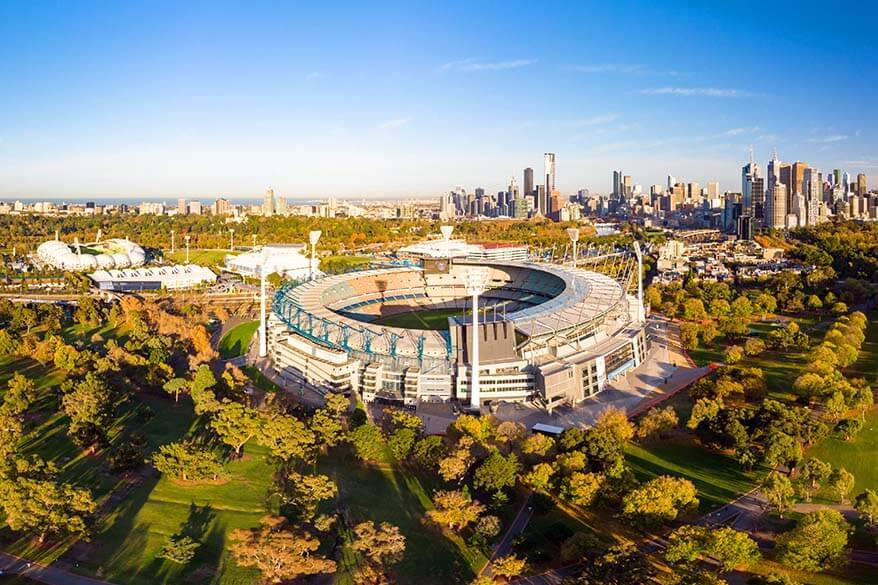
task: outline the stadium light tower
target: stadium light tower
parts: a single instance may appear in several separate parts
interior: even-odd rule
[[[465,284],[468,294],[472,295],[472,344],[470,358],[471,373],[470,378],[470,408],[474,410],[480,410],[479,358],[479,332],[478,309],[478,298],[486,289],[488,277],[488,270],[481,267],[472,267],[465,274]]]
[[[234,253],[234,236],[235,230],[234,228],[230,228],[230,251]]]
[[[313,280],[315,276],[316,249],[316,245],[320,238],[322,233],[320,230],[313,230],[309,232],[309,242],[311,246],[311,260],[309,270],[309,279]]]
[[[263,249],[260,260],[260,316],[259,339],[259,350],[258,357],[263,358],[267,356],[267,331],[266,302],[266,287],[267,267],[266,269],[268,255],[266,250]]]
[[[639,242],[635,241],[633,247],[637,260],[638,296],[638,305],[637,309],[638,313],[638,320],[642,323],[645,319],[645,308],[643,294],[643,276],[642,253]]]
[[[252,234],[252,249],[255,250],[256,248],[257,238],[257,234],[253,233],[255,234]]]
[[[186,254],[185,263],[189,265],[190,259],[190,238],[191,236],[187,234],[185,237]]]
[[[172,255],[175,251],[175,231],[173,230],[172,229],[170,233],[171,237],[171,253]]]
[[[577,258],[577,246],[580,234],[580,230],[576,228],[567,228],[566,232],[572,242],[573,250],[573,268],[576,268]]]
[[[450,239],[454,229],[454,226],[450,225],[440,225],[440,231],[443,237],[445,253],[448,258],[450,255],[449,249],[450,247]]]

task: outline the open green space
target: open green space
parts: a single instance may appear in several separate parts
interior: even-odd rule
[[[189,255],[189,263],[201,265],[208,267],[224,265],[226,256],[233,253],[228,250],[222,249],[194,249],[190,248]],[[186,262],[186,251],[184,246],[176,248],[173,253],[168,250],[163,250],[163,255],[165,260],[172,263],[181,264]]]
[[[857,494],[866,489],[878,490],[878,410],[874,410],[866,415],[864,428],[850,442],[831,436],[807,451],[806,457],[814,457],[830,463],[835,467],[842,467],[854,475],[856,482],[853,493]]]
[[[426,523],[426,512],[433,508],[430,495],[437,486],[432,478],[403,467],[384,464],[377,466],[363,465],[341,450],[322,458],[318,465],[318,471],[329,476],[338,483],[340,504],[353,524],[371,519],[376,522],[385,521],[398,526],[406,538],[405,558],[393,568],[401,583],[443,584],[459,582],[469,583],[477,571],[488,561],[480,552],[472,549],[459,537],[448,535]],[[348,567],[341,565],[336,579],[338,583],[353,583]]]
[[[243,355],[247,350],[251,340],[259,325],[259,321],[254,320],[237,325],[228,331],[221,339],[218,347],[221,359],[229,359]]]
[[[367,266],[372,260],[372,258],[365,256],[337,255],[321,256],[319,266],[320,270],[328,274],[341,274],[349,271]]]
[[[460,309],[439,309],[437,310],[426,310],[398,313],[381,317],[372,322],[373,324],[392,327],[427,330],[448,330],[448,317],[460,316],[462,313]]]
[[[626,448],[626,456],[633,471],[639,480],[646,481],[662,475],[670,475],[686,478],[693,482],[698,491],[699,513],[707,513],[734,499],[739,495],[748,491],[754,487],[760,476],[759,471],[744,472],[735,459],[729,455],[710,450],[695,442],[691,436],[686,435],[665,440],[656,440],[638,444],[630,443]]]

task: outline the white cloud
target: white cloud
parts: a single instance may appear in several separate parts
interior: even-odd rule
[[[752,97],[757,95],[751,92],[743,90],[706,87],[692,87],[688,88],[682,87],[664,87],[660,88],[645,89],[638,92],[643,95],[667,95],[691,97],[693,96],[702,97]]]
[[[313,71],[305,75],[304,80],[307,81],[313,81],[323,77],[322,73],[317,71]]]
[[[397,118],[388,120],[380,124],[379,128],[383,129],[387,129],[398,128],[406,125],[411,122],[411,118]]]
[[[614,113],[608,113],[601,115],[595,116],[588,118],[577,120],[571,123],[570,126],[575,128],[580,127],[601,125],[610,123],[619,119],[619,115]]]
[[[590,74],[615,73],[627,75],[643,75],[666,76],[678,76],[683,74],[681,72],[672,70],[655,70],[647,68],[641,65],[621,64],[600,64],[596,65],[578,65],[568,66],[563,69],[577,73]]]
[[[847,135],[835,134],[837,135],[824,136],[826,137],[812,138],[808,139],[808,143],[820,143],[825,144],[838,142],[846,140],[848,137]]]
[[[753,134],[759,131],[761,129],[757,126],[752,127],[748,127],[734,128],[729,130],[724,134],[727,136],[737,136],[747,134]]]
[[[537,63],[538,59],[523,59],[494,62],[479,62],[472,58],[453,61],[443,64],[440,68],[441,71],[460,71],[469,72],[509,70],[528,66]]]

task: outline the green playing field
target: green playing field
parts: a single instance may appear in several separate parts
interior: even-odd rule
[[[427,310],[399,313],[378,318],[371,323],[382,326],[426,330],[448,330],[448,325],[447,320],[449,317],[461,315],[461,309],[441,309],[439,310]]]

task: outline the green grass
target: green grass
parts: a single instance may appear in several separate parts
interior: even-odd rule
[[[209,267],[214,266],[221,266],[225,264],[225,256],[233,253],[227,250],[205,249],[194,249],[190,248],[189,257],[190,263]],[[163,250],[163,255],[166,261],[178,264],[186,263],[186,255],[185,246],[180,246],[172,253],[168,250]]]
[[[219,351],[221,359],[228,359],[240,356],[246,353],[250,342],[259,325],[259,321],[254,320],[237,325],[228,331],[222,338],[219,343]]]
[[[874,410],[866,416],[866,420],[863,430],[849,442],[833,437],[828,437],[807,452],[806,457],[814,457],[830,463],[835,467],[842,467],[854,475],[856,483],[852,494],[856,495],[866,489],[878,490],[878,429],[878,410]]]
[[[386,465],[368,466],[355,461],[343,450],[322,458],[318,465],[318,471],[332,477],[338,483],[341,506],[346,509],[351,522],[355,523],[370,519],[377,522],[385,521],[398,526],[406,538],[405,558],[393,569],[401,583],[437,584],[458,583],[469,583],[475,574],[488,560],[479,552],[471,549],[460,539],[448,537],[426,522],[425,512],[433,508],[430,496],[436,487],[432,479],[404,468]],[[336,583],[352,583],[349,566],[341,566]],[[343,557],[350,561],[349,551]]]
[[[439,310],[428,310],[399,313],[377,318],[372,324],[393,327],[427,330],[448,330],[447,318],[462,315],[461,309],[441,309]]]
[[[282,389],[273,382],[261,372],[253,366],[243,366],[242,370],[250,379],[256,387],[265,392],[272,393],[277,392]]]
[[[732,456],[710,450],[696,443],[692,437],[688,435],[664,440],[649,441],[642,444],[630,443],[626,448],[626,456],[633,471],[639,480],[646,481],[662,475],[669,475],[681,477],[691,480],[698,490],[699,512],[706,513],[734,499],[739,495],[753,488],[759,477],[759,472],[744,472]]]

